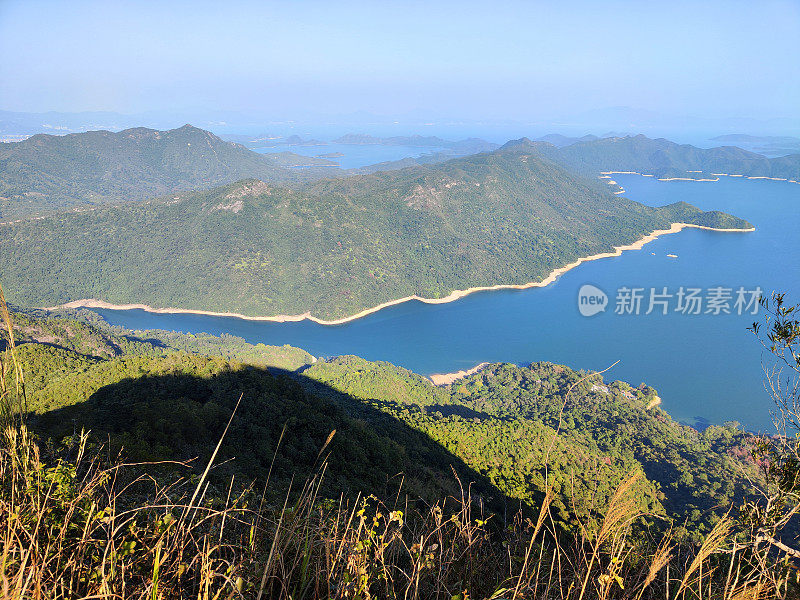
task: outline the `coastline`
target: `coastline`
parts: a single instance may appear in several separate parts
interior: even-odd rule
[[[641,249],[644,245],[664,235],[676,233],[685,228],[693,228],[721,232],[732,232],[741,233],[752,232],[756,228],[742,229],[733,229],[717,228],[685,223],[673,223],[669,229],[656,230],[644,236],[637,241],[627,245],[615,246],[613,251],[582,257],[571,263],[555,269],[543,280],[521,284],[499,284],[491,286],[480,286],[454,291],[442,298],[425,298],[417,295],[413,295],[389,301],[361,311],[350,316],[332,320],[319,319],[308,312],[297,315],[251,316],[238,313],[208,311],[192,309],[170,308],[156,308],[143,304],[113,304],[97,299],[81,299],[50,307],[44,307],[43,310],[91,308],[118,310],[129,310],[138,309],[157,314],[190,314],[221,317],[233,317],[251,321],[294,322],[309,320],[321,325],[333,326],[347,323],[395,305],[414,300],[430,304],[442,304],[452,302],[476,292],[510,289],[521,290],[546,286],[556,281],[558,277],[585,262],[619,256],[625,251]]]

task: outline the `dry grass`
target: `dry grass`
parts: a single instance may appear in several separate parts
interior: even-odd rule
[[[120,598],[143,599],[191,598],[201,600],[244,598],[310,599],[322,598],[351,599],[387,598],[420,599],[536,598],[565,600],[654,598],[742,600],[792,596],[788,573],[748,559],[744,544],[735,545],[734,520],[722,517],[699,548],[678,547],[669,531],[653,541],[645,535],[635,496],[637,473],[622,482],[606,508],[599,529],[584,528],[572,537],[558,530],[550,513],[551,492],[546,495],[534,522],[519,514],[506,526],[481,513],[468,485],[462,486],[460,497],[443,499],[422,509],[399,496],[392,503],[368,497],[325,499],[320,494],[327,466],[321,448],[317,473],[303,483],[289,487],[281,506],[271,506],[250,488],[239,489],[233,479],[222,488],[213,487],[207,478],[214,456],[197,482],[175,476],[167,480],[147,464],[127,465],[109,462],[84,433],[62,452],[42,451],[19,418],[24,408],[24,379],[16,360],[12,338],[2,357],[4,408],[0,449],[0,588],[4,599]],[[0,315],[10,333],[10,317],[0,294]],[[6,386],[6,373],[11,373],[14,386]]]
[[[772,576],[764,576],[736,560],[736,577],[725,579],[725,561],[735,559],[719,552],[731,541],[731,521],[722,518],[700,548],[676,554],[669,534],[654,547],[631,536],[637,516],[626,499],[630,479],[621,485],[600,531],[594,539],[565,537],[554,526],[546,500],[535,523],[519,516],[507,527],[492,526],[490,518],[475,511],[468,487],[461,498],[449,498],[423,510],[383,503],[373,497],[329,501],[319,497],[326,465],[295,494],[289,491],[281,508],[264,506],[250,490],[234,495],[232,481],[220,506],[208,496],[208,483],[202,480],[192,489],[184,479],[166,485],[144,475],[129,478],[127,471],[141,472],[148,465],[102,466],[96,453],[87,452],[87,436],[81,436],[72,450],[72,460],[46,461],[23,426],[5,429],[0,466],[0,531],[3,549],[0,558],[0,582],[4,598],[432,598],[721,598],[777,598]]]

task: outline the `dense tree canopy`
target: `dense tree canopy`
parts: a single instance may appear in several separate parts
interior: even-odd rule
[[[612,194],[596,179],[582,178],[522,145],[434,165],[317,182],[298,189],[286,189],[253,179],[211,190],[4,225],[0,225],[0,275],[12,301],[27,306],[51,306],[82,298],[95,298],[117,304],[131,303],[256,315],[295,315],[308,313],[327,319],[349,316],[382,303],[416,294],[428,298],[441,298],[456,290],[500,284],[523,284],[544,279],[551,271],[586,256],[606,252],[677,222],[728,228],[746,228],[750,224],[719,212],[704,213],[684,202],[654,209]]]
[[[137,460],[187,459],[199,456],[199,465],[210,455],[239,398],[243,398],[222,451],[220,472],[264,479],[272,467],[274,477],[287,483],[293,475],[311,473],[329,434],[336,430],[329,447],[328,493],[365,491],[391,494],[403,480],[405,488],[426,499],[453,491],[451,465],[464,481],[475,481],[488,503],[535,507],[549,486],[557,495],[552,507],[564,528],[588,518],[607,503],[616,486],[631,472],[642,473],[638,495],[642,511],[675,519],[691,536],[701,532],[718,517],[720,508],[748,494],[747,476],[756,476],[755,466],[748,460],[751,438],[733,425],[708,428],[702,432],[678,424],[659,408],[655,390],[647,386],[634,387],[546,362],[524,367],[497,363],[448,386],[436,387],[426,378],[390,364],[346,356],[314,363],[299,361],[300,370],[287,370],[286,356],[303,357],[301,350],[250,345],[234,337],[217,338],[150,332],[146,338],[115,328],[68,319],[46,319],[19,315],[17,328],[23,343],[17,351],[26,373],[31,423],[41,435],[61,439],[85,428]]]

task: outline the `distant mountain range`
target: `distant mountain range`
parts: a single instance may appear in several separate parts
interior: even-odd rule
[[[137,200],[184,190],[208,187],[251,177],[282,182],[294,182],[330,175],[333,162],[289,153],[261,155],[235,143],[226,142],[209,132],[187,125],[177,129],[164,131],[141,128],[128,129],[120,132],[96,131],[58,136],[39,134],[20,142],[0,144],[0,218],[12,218],[43,211],[129,200]]]
[[[58,136],[39,134],[20,142],[0,144],[0,219],[11,219],[60,209],[147,198],[193,189],[200,189],[248,178],[255,178],[275,184],[296,184],[322,178],[379,172],[439,164],[454,158],[493,151],[498,145],[474,138],[451,142],[435,136],[399,136],[383,138],[360,134],[349,134],[334,140],[338,144],[377,145],[407,145],[440,149],[419,157],[377,164],[351,171],[338,170],[335,162],[321,157],[307,157],[289,152],[258,154],[239,144],[221,139],[208,131],[187,125],[164,132],[140,127],[119,132],[96,131]],[[522,144],[536,153],[584,175],[595,177],[602,171],[636,171],[663,177],[711,178],[715,172],[800,180],[800,154],[771,158],[732,146],[706,149],[643,136],[606,137],[586,136],[574,138],[551,133],[534,142],[525,138],[510,142],[505,147]],[[298,145],[323,143],[290,135],[284,142]],[[261,136],[261,143],[275,143],[275,138]],[[735,136],[736,140],[753,141],[750,136]]]
[[[768,156],[781,156],[794,153],[800,153],[800,138],[789,136],[757,136],[742,134],[731,134],[714,137],[711,141],[718,141],[737,145],[749,150]]]
[[[652,139],[642,135],[603,138],[580,141],[560,147],[546,142],[535,142],[525,138],[509,142],[505,147],[522,146],[532,149],[578,172],[588,175],[595,175],[604,171],[634,171],[654,175],[661,178],[706,178],[715,173],[724,173],[800,180],[800,154],[771,158],[732,146],[704,149],[684,144],[677,144],[665,139]]]
[[[218,134],[250,134],[267,129],[273,133],[285,136],[297,132],[299,127],[319,137],[324,130],[334,137],[345,131],[357,131],[369,128],[372,133],[394,131],[400,133],[424,130],[445,138],[454,136],[449,132],[469,130],[486,132],[541,131],[582,132],[601,131],[641,132],[652,136],[697,138],[701,132],[711,136],[726,132],[741,132],[760,135],[800,135],[800,119],[793,117],[763,119],[722,117],[700,117],[683,114],[668,114],[622,106],[595,109],[579,113],[543,115],[531,121],[530,116],[488,119],[484,117],[454,116],[451,111],[441,112],[421,109],[399,114],[378,114],[360,110],[347,113],[312,113],[295,110],[279,113],[272,110],[245,112],[225,110],[185,110],[175,111],[153,110],[132,114],[124,114],[107,111],[81,112],[19,112],[0,110],[0,135],[87,131],[99,129],[120,130],[137,126],[169,130],[187,121]]]
[[[27,215],[74,207],[147,198],[190,189],[198,189],[249,178],[286,184],[345,174],[334,161],[321,157],[308,157],[288,152],[259,154],[245,147],[270,146],[283,144],[302,146],[326,144],[317,140],[304,139],[296,135],[285,138],[263,136],[225,136],[238,141],[226,141],[207,131],[186,125],[178,129],[160,131],[144,128],[127,129],[119,132],[95,131],[63,135],[38,134],[19,142],[0,143],[0,219],[19,218]],[[454,142],[432,137],[380,138],[352,135],[344,143],[395,145],[416,145],[442,148],[441,152],[426,157],[428,163],[441,162],[454,157],[495,149],[498,145],[477,139],[468,139]],[[389,163],[385,168],[392,169],[407,165]]]
[[[549,134],[536,139],[539,141],[543,141],[555,145],[553,146],[562,147],[567,146],[579,142],[587,142],[596,140],[600,137],[591,134],[580,137],[571,137],[558,134]],[[602,137],[608,137],[607,135]]]
[[[607,134],[601,137],[589,135],[578,138],[554,134],[550,134],[536,140],[525,138],[508,142],[503,147],[523,146],[572,170],[587,176],[595,176],[605,171],[634,171],[654,175],[660,178],[681,178],[700,179],[713,178],[715,173],[723,173],[800,180],[800,154],[787,155],[771,158],[733,146],[704,149],[663,139],[652,139],[643,135],[629,136],[618,136]],[[362,167],[361,172],[383,171],[414,166],[435,164],[449,159],[447,154],[436,153],[428,155]],[[476,152],[485,151],[475,148]]]
[[[0,226],[1,278],[11,300],[24,305],[54,305],[81,298],[96,298],[115,303],[141,302],[155,306],[267,315],[310,313],[325,319],[342,318],[385,302],[412,295],[441,299],[455,290],[506,283],[519,284],[541,280],[553,270],[585,256],[605,252],[677,221],[720,227],[747,227],[745,222],[720,213],[704,213],[684,203],[653,209],[614,195],[595,177],[585,178],[542,156],[534,146],[518,142],[496,151],[450,160],[440,164],[313,182],[291,189],[253,179],[200,192],[186,192],[147,202],[125,203]]]
[[[728,134],[726,135],[722,135],[711,138],[712,141],[717,141],[731,143],[778,143],[793,144],[800,143],[800,138],[789,136],[758,136],[743,134]]]

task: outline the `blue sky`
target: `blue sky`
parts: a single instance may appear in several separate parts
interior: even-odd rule
[[[718,2],[413,2],[351,2],[141,1],[114,2],[0,0],[0,109],[23,111],[109,110],[129,113],[153,110],[222,110],[254,112],[285,117],[367,111],[382,114],[418,113],[473,118],[527,119],[537,115],[558,116],[611,106],[629,106],[656,111],[705,116],[800,117],[800,1]]]

